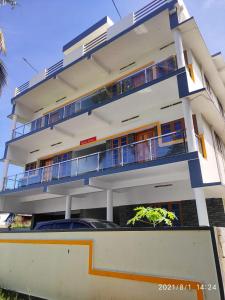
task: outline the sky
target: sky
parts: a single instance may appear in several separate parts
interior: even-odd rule
[[[54,64],[62,58],[62,46],[102,18],[107,15],[115,22],[120,19],[112,3],[112,0],[18,0],[19,4],[14,10],[7,6],[0,7],[0,24],[5,36],[7,47],[7,57],[1,57],[4,61],[7,68],[8,76],[8,84],[0,97],[0,159],[3,155],[6,141],[10,139],[11,120],[7,119],[7,115],[11,114],[11,99],[13,96],[15,86],[19,86],[29,80],[35,73],[30,67],[26,65],[22,58],[25,57],[36,69],[41,70]],[[189,11],[195,18],[211,53],[213,54],[221,51],[225,56],[225,0],[186,0],[185,2]],[[120,13],[123,17],[133,11],[137,10],[151,1],[149,0],[115,0]],[[12,166],[9,171],[9,174],[13,174],[19,170]],[[0,175],[1,177],[2,164],[0,164]]]

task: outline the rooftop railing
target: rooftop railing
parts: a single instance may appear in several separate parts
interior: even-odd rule
[[[105,32],[103,33],[96,38],[92,40],[84,45],[84,53],[88,53],[86,52],[90,51],[96,47],[100,44],[106,41],[107,39],[107,32]]]
[[[50,125],[68,118],[72,118],[75,114],[92,108],[97,104],[103,104],[108,101],[112,100],[116,97],[125,95],[128,92],[145,85],[145,84],[163,77],[177,70],[176,56],[170,56],[170,57],[156,64],[150,66],[132,74],[125,78],[110,85],[104,87],[90,94],[75,101],[39,118],[25,124],[17,127],[13,132],[13,139],[46,127]]]
[[[47,69],[46,72],[46,78],[50,76],[56,72],[63,67],[63,60],[61,60],[55,64]]]
[[[168,2],[168,0],[154,0],[142,8],[132,14],[133,16],[129,22],[128,24],[124,24],[125,27],[121,26],[119,31],[121,32],[127,28],[127,27],[131,27],[131,26],[156,10]],[[109,33],[109,37],[107,31],[106,31],[93,40],[81,46],[84,50],[80,52],[80,57],[82,56],[93,49],[112,37]],[[54,73],[62,69],[63,69],[64,64],[63,59],[52,66],[44,70],[44,72],[40,72],[41,74],[45,73],[38,78],[36,83],[41,81],[49,77]],[[15,92],[15,96],[16,96],[25,91],[32,86],[33,86],[33,81],[31,78],[31,80],[27,82],[16,88]],[[117,24],[116,22],[115,27]]]
[[[185,136],[185,131],[182,130],[140,141],[112,149],[90,154],[85,156],[75,158],[48,166],[31,170],[5,178],[3,190],[13,190],[31,185],[38,184],[45,182],[51,182],[59,180],[63,178],[68,178],[75,177],[79,175],[91,172],[101,171],[107,169],[122,167],[131,164],[137,164],[182,154],[187,152],[187,148]]]
[[[154,1],[153,1],[148,4],[139,10],[134,13],[134,21],[136,22],[140,20],[141,19],[154,11],[160,7],[165,4],[165,0],[156,0]]]

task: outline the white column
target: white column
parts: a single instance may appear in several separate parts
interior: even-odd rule
[[[108,189],[107,192],[107,221],[113,221],[113,193],[111,189]]]
[[[8,175],[9,165],[9,159],[5,159],[3,163],[2,174],[2,176],[0,184],[0,190],[2,190],[4,186],[5,179]]]
[[[16,128],[17,120],[17,115],[14,114],[12,118],[12,139],[13,137],[13,133]]]
[[[198,150],[198,148],[195,133],[193,121],[191,105],[190,100],[189,100],[186,98],[182,98],[182,106],[184,117],[186,133],[187,138],[188,148],[189,152],[193,152]]]
[[[182,37],[180,31],[177,29],[176,28],[173,32],[173,34],[175,45],[177,58],[177,62],[178,68],[180,68],[185,67],[184,50],[182,41]]]
[[[70,195],[66,196],[66,206],[65,215],[65,219],[70,219],[71,217],[71,208],[72,200],[72,196],[68,196]]]
[[[208,212],[207,209],[206,201],[203,189],[201,188],[193,188],[196,203],[198,219],[199,223],[199,226],[209,226]]]
[[[5,179],[8,175],[9,163],[10,163],[9,159],[5,159],[3,163],[3,167],[2,178],[0,184],[0,190],[2,190],[4,186],[4,183]]]

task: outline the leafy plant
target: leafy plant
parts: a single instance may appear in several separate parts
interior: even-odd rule
[[[10,293],[1,289],[0,290],[0,300],[19,300],[18,295],[17,293],[13,293],[16,294],[12,296],[11,294],[10,296]],[[22,300],[21,298],[20,300]]]
[[[7,83],[7,79],[6,81],[7,76],[7,72],[3,61],[4,60],[0,59],[0,95],[1,93],[2,89]],[[6,47],[5,42],[4,35],[1,28],[0,29],[0,53],[1,55],[5,55],[6,53]],[[10,5],[13,9],[16,6],[17,2],[16,0],[0,0],[0,6],[6,5]]]
[[[146,224],[153,225],[155,228],[158,224],[163,223],[168,226],[172,226],[175,219],[177,219],[176,215],[174,213],[162,208],[158,208],[146,207],[140,206],[142,207],[137,207],[133,210],[136,211],[136,215],[127,222],[127,224],[131,224],[133,225],[137,222],[141,222]]]

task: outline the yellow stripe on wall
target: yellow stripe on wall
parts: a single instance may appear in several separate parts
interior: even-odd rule
[[[187,280],[170,278],[158,277],[147,275],[128,273],[113,271],[109,271],[93,268],[93,252],[94,242],[91,240],[44,240],[12,239],[0,239],[0,244],[4,244],[8,243],[11,244],[21,244],[44,245],[59,245],[82,246],[89,246],[88,271],[89,275],[97,276],[108,277],[126,280],[130,280],[149,283],[156,284],[161,284],[181,286],[189,286],[191,290],[196,291],[196,300],[204,300],[203,291],[198,287],[202,284],[199,282]]]

